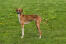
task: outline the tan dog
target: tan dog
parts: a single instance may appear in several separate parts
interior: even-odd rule
[[[23,12],[23,9],[19,8],[20,9],[16,9],[16,11],[18,15],[19,21],[22,27],[22,34],[21,38],[25,37],[24,36],[24,24],[27,24],[31,21],[35,21],[36,23],[36,25],[38,29],[40,37],[38,38],[42,38],[41,37],[40,24],[41,20],[42,20],[40,16],[34,15],[25,15],[20,13]]]

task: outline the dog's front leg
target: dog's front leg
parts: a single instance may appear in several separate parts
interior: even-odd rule
[[[22,28],[22,34],[21,38],[24,38],[24,23],[21,24]]]

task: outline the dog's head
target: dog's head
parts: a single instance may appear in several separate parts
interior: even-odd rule
[[[19,8],[17,9],[16,10],[17,14],[21,14],[22,11],[23,13],[23,9]]]

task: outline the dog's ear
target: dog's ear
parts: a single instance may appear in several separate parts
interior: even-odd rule
[[[23,12],[23,9],[19,8],[19,11],[22,12]]]

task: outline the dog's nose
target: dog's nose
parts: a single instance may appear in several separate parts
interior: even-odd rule
[[[18,14],[20,14],[19,10],[17,13]]]

